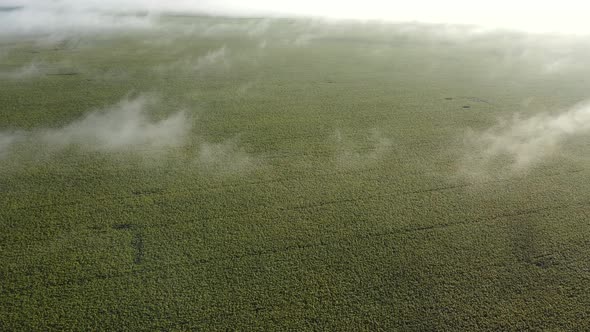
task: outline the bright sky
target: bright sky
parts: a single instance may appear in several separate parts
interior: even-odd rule
[[[509,28],[537,32],[590,33],[590,1],[570,0],[553,1],[541,0],[496,0],[492,1],[470,0],[409,0],[399,1],[367,0],[359,1],[315,0],[282,1],[262,0],[246,1],[234,0],[204,0],[211,9],[218,8],[237,12],[244,11],[255,12],[259,11],[332,17],[339,18],[380,19],[395,21],[415,21],[433,23],[446,23],[473,24],[496,28]]]
[[[590,1],[572,0],[549,1],[545,0],[496,0],[492,1],[472,0],[394,0],[390,1],[376,0],[351,1],[341,0],[177,0],[0,0],[0,5],[21,4],[36,6],[55,6],[79,8],[91,7],[110,10],[126,9],[191,11],[233,15],[298,15],[328,17],[332,18],[377,19],[393,21],[413,21],[431,23],[472,24],[495,28],[505,28],[536,32],[554,32],[584,34],[590,34]]]

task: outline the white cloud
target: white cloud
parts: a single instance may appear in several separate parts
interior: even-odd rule
[[[153,98],[143,97],[132,99],[125,99],[106,109],[94,111],[62,127],[56,128],[40,128],[29,131],[0,131],[0,154],[6,156],[13,145],[23,141],[39,146],[45,146],[51,151],[57,151],[70,147],[76,147],[87,151],[110,152],[123,151],[158,152],[157,148],[175,147],[184,145],[189,136],[192,125],[190,119],[185,112],[181,111],[160,120],[153,120],[148,113],[149,106],[158,105]]]
[[[92,150],[107,151],[126,150],[137,147],[157,148],[182,145],[191,128],[190,122],[184,112],[180,111],[162,120],[156,121],[151,119],[146,111],[147,107],[155,102],[151,99],[146,97],[139,97],[135,99],[125,99],[112,107],[102,111],[95,111],[61,128],[42,130],[38,135],[42,141],[54,147],[65,147],[73,145]]]
[[[463,158],[461,168],[464,173],[471,176],[489,175],[493,173],[522,173],[543,162],[556,153],[562,150],[567,139],[577,136],[590,133],[590,103],[586,102],[574,107],[567,111],[557,114],[541,114],[526,118],[515,116],[511,121],[500,121],[497,125],[482,132],[469,131],[465,138],[466,146],[469,150]]]

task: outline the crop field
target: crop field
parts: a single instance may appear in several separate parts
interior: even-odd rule
[[[590,90],[590,44],[552,36],[534,37],[508,32],[484,32],[448,26],[289,19],[250,19],[171,15],[158,17],[148,26],[115,27],[111,30],[0,35],[0,331],[129,330],[193,331],[198,330],[529,330],[574,331],[590,327],[590,170],[589,107],[583,104]]]

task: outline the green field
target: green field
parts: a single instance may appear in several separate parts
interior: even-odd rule
[[[586,65],[590,47],[554,37],[538,38],[505,32],[475,33],[456,31],[452,27],[278,19],[233,19],[164,15],[152,28],[46,36],[0,36],[0,331],[93,330],[421,330],[584,330],[590,326],[590,208],[590,159],[586,158],[590,141],[585,135],[563,135],[537,149],[531,162],[515,168],[516,154],[491,152],[482,137],[502,119],[510,119],[518,112],[524,120],[540,113],[560,114],[588,97],[590,66]]]

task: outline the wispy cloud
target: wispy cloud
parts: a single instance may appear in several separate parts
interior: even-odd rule
[[[469,176],[486,176],[494,174],[517,174],[525,172],[542,163],[555,154],[561,151],[568,139],[576,136],[590,134],[590,104],[585,102],[559,114],[539,114],[526,118],[516,116],[510,120],[500,121],[497,125],[482,132],[470,131],[465,135],[466,152],[461,165],[461,172]]]
[[[93,112],[61,128],[41,130],[38,136],[46,143],[55,147],[65,147],[73,145],[92,150],[107,151],[126,150],[139,147],[157,148],[182,145],[191,129],[191,125],[186,113],[181,111],[161,120],[152,120],[146,111],[149,106],[154,104],[155,100],[145,97],[140,97],[133,99],[125,99],[108,109]]]
[[[58,151],[72,146],[83,150],[103,152],[130,151],[132,152],[137,150],[143,153],[149,153],[158,152],[159,148],[183,146],[188,138],[192,126],[190,117],[184,112],[180,111],[160,120],[153,119],[148,112],[149,108],[157,105],[157,101],[153,98],[143,96],[131,99],[127,98],[108,108],[94,111],[62,127],[56,128],[42,128],[26,131],[0,131],[0,150],[6,156],[12,145],[25,142],[38,146],[44,146],[51,151]]]

